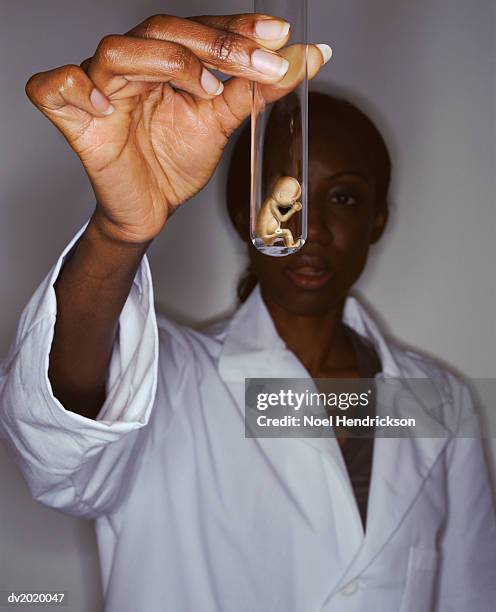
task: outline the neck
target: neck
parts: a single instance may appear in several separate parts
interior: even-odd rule
[[[313,377],[324,377],[335,371],[347,371],[356,367],[353,348],[346,333],[342,320],[344,301],[329,310],[317,315],[294,314],[274,302],[262,291],[262,296],[276,328],[281,338],[289,349],[295,354]]]

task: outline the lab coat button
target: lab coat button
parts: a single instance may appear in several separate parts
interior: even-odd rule
[[[352,595],[357,592],[359,586],[357,580],[353,580],[340,589],[340,593],[347,596]]]

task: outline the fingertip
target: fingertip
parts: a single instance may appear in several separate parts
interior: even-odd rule
[[[313,44],[308,47],[307,66],[307,73],[308,79],[313,79],[330,59],[332,56],[332,49],[327,45],[321,45]]]
[[[251,63],[255,70],[267,77],[274,78],[281,78],[285,76],[289,68],[289,63],[287,59],[281,55],[262,49],[255,49],[251,55]]]
[[[111,104],[109,104],[109,105],[105,111],[101,111],[104,116],[108,116],[115,112],[115,107]]]
[[[271,41],[273,42],[281,40],[288,36],[291,24],[283,20],[275,19],[261,19],[256,22],[255,27],[254,34],[256,38],[262,41]]]
[[[111,115],[115,111],[115,107],[111,104],[107,97],[97,89],[94,87],[90,94],[90,101],[94,109],[99,113],[105,116]]]
[[[224,86],[223,82],[219,82],[219,86],[217,90],[214,95],[217,96],[221,94],[224,90]]]
[[[203,68],[200,80],[203,90],[209,95],[217,96],[221,94],[224,90],[224,86],[222,82],[213,74],[205,68]]]
[[[316,46],[319,50],[323,58],[323,64],[326,64],[331,58],[333,54],[333,51],[331,47],[327,44],[316,44]]]

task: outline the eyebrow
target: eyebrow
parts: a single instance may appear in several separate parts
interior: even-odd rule
[[[355,176],[363,180],[365,183],[370,184],[370,180],[362,173],[358,171],[343,171],[332,175],[328,176],[329,179],[333,179],[340,178],[346,176]]]

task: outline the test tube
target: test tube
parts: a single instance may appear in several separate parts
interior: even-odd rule
[[[252,242],[259,251],[270,256],[285,256],[297,251],[305,242],[307,234],[307,150],[308,131],[307,126],[308,100],[307,58],[307,0],[254,0],[254,12],[276,16],[286,20],[290,25],[290,37],[286,45],[291,47],[286,56],[290,63],[288,71],[282,82],[297,75],[302,82],[288,94],[274,102],[266,101],[263,95],[264,86],[254,82],[252,87],[251,138],[251,178],[250,229]]]

